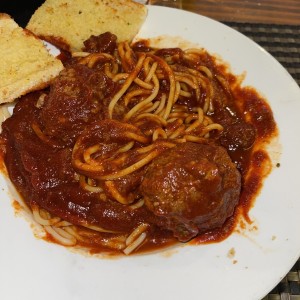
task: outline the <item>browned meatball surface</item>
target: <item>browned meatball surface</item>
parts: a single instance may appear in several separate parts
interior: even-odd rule
[[[233,214],[234,209],[238,202],[241,188],[241,177],[239,172],[224,148],[216,145],[192,143],[188,142],[179,145],[165,152],[154,160],[149,166],[145,176],[141,185],[141,192],[144,197],[145,204],[155,215],[160,216],[165,219],[167,226],[178,240],[184,242],[189,240],[202,232],[222,226],[227,218]]]

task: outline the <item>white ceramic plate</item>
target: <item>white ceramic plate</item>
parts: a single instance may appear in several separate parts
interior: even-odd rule
[[[15,216],[5,179],[1,178],[0,203],[0,299],[28,299],[32,300],[121,299],[231,299],[260,299],[272,289],[289,270],[300,255],[300,191],[299,186],[300,154],[300,140],[299,136],[300,124],[300,90],[296,83],[280,64],[260,47],[239,33],[211,19],[179,10],[150,6],[148,16],[139,36],[147,38],[162,35],[178,36],[204,47],[210,52],[219,55],[230,64],[234,73],[240,74],[246,71],[245,83],[253,86],[270,101],[280,132],[280,141],[282,148],[280,160],[281,167],[274,170],[265,182],[263,190],[250,214],[258,230],[247,230],[242,234],[234,234],[222,243],[208,245],[179,247],[176,251],[111,260],[86,257],[69,251],[62,247],[35,238],[27,221]]]

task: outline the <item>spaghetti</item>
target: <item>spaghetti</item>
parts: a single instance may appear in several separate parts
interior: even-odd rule
[[[5,121],[3,137],[6,141],[7,151],[13,153],[5,158],[10,177],[32,211],[34,218],[55,241],[67,246],[84,246],[99,252],[108,251],[121,252],[128,255],[141,249],[154,248],[173,243],[177,238],[183,242],[204,232],[218,228],[224,223],[223,219],[200,230],[178,223],[180,218],[156,211],[156,207],[162,210],[161,199],[154,201],[153,208],[144,181],[149,179],[147,166],[155,164],[163,157],[181,150],[194,159],[187,163],[194,174],[200,160],[203,167],[188,184],[193,187],[195,181],[199,181],[200,172],[206,178],[215,178],[212,185],[219,180],[236,182],[228,190],[235,195],[225,218],[231,217],[238,200],[240,191],[239,175],[231,161],[220,150],[220,139],[233,123],[246,124],[238,110],[226,74],[219,69],[211,56],[201,49],[152,49],[142,42],[132,45],[127,42],[117,43],[113,53],[89,53],[87,48],[84,52],[73,53],[66,68],[50,87],[50,92],[32,94],[25,99],[11,119],[16,121]],[[241,152],[250,153],[254,140],[248,140]],[[20,114],[26,112],[25,125],[21,125]],[[187,236],[177,232],[183,226]],[[206,156],[200,159],[193,151]],[[17,138],[20,131],[23,135],[22,139]],[[183,165],[179,169],[188,172]],[[210,158],[210,151],[216,154]],[[219,156],[221,161],[213,161]],[[150,185],[155,185],[150,178]],[[19,155],[18,150],[25,154]],[[43,154],[47,159],[41,158]]]

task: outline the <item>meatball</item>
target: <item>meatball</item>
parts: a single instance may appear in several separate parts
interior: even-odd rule
[[[117,47],[117,36],[109,32],[105,32],[105,33],[98,35],[100,36],[96,36],[92,35],[88,40],[84,41],[84,46],[83,51],[86,51],[92,53],[99,52],[103,52],[113,54],[114,51]]]
[[[146,172],[140,188],[147,208],[155,214],[165,220],[165,225],[179,241],[186,242],[197,235],[206,231],[221,227],[227,218],[233,214],[234,209],[238,202],[241,188],[241,177],[239,172],[224,148],[220,146],[208,144],[201,144],[186,142],[166,151],[151,162]]]
[[[100,71],[91,69],[86,66],[78,64],[64,69],[54,81],[50,88],[50,92],[44,104],[40,113],[40,119],[46,135],[62,140],[68,145],[73,144],[76,139],[84,129],[86,125],[94,121],[102,118],[105,113],[104,101],[114,89],[114,83],[105,74]]]
[[[254,143],[256,138],[256,131],[253,125],[240,121],[226,126],[226,128],[223,132],[220,138],[220,143],[229,150],[233,151],[237,149],[243,149],[245,150],[251,148],[251,147]]]

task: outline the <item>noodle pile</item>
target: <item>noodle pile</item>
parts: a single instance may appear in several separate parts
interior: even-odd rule
[[[80,52],[72,53],[73,59],[86,66],[103,70],[107,76],[120,87],[112,96],[107,109],[108,118],[105,120],[108,130],[114,130],[114,136],[119,146],[106,153],[102,151],[104,140],[94,138],[90,132],[97,131],[98,125],[92,125],[87,136],[83,133],[77,140],[74,146],[72,156],[72,164],[78,175],[78,183],[84,189],[90,192],[99,194],[99,201],[107,201],[107,190],[114,200],[135,210],[145,205],[143,199],[125,195],[119,190],[116,181],[123,177],[128,176],[142,169],[165,150],[174,147],[178,144],[188,142],[201,143],[209,138],[212,132],[221,132],[224,128],[219,124],[214,122],[211,116],[214,111],[213,101],[214,93],[214,81],[218,80],[220,85],[226,85],[225,79],[219,75],[215,76],[212,70],[200,63],[203,50],[197,49],[189,49],[184,51],[180,49],[163,50],[147,49],[147,51],[138,51],[126,42],[118,43],[117,48],[113,54]],[[90,240],[97,240],[102,246],[121,251],[127,255],[138,249],[141,245],[147,241],[147,232],[151,225],[143,223],[139,224],[130,234],[119,233],[109,229],[89,225],[77,226],[52,215],[40,206],[32,206],[33,218],[51,235],[53,239],[66,246],[87,245]],[[46,138],[40,130],[33,124],[32,128],[41,139]],[[126,109],[120,120],[118,108],[122,104]],[[102,232],[106,234],[101,237]]]

